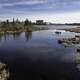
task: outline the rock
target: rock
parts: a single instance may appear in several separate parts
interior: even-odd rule
[[[80,72],[80,64],[79,65],[78,63],[77,68]]]
[[[9,71],[6,64],[0,63],[0,80],[7,80],[9,77]]]
[[[61,34],[61,32],[56,31],[55,33],[57,34]]]
[[[80,38],[80,35],[76,35],[74,36]]]
[[[58,43],[61,44],[62,44],[63,41],[62,40],[58,40]]]
[[[77,50],[77,52],[79,52],[80,54],[80,46]]]
[[[80,43],[80,38],[76,37],[78,38],[75,37],[73,38],[63,38],[59,40],[58,41],[59,44],[62,44],[66,47],[72,46]],[[80,49],[78,49],[78,52],[80,52]]]
[[[63,43],[63,46],[66,47],[70,47],[71,45],[67,43]]]

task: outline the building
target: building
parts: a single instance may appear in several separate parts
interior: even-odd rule
[[[38,25],[42,25],[46,23],[42,20],[36,20],[36,24]]]

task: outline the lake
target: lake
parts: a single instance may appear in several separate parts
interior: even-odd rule
[[[67,47],[67,48],[63,46],[64,45],[58,43],[58,39],[65,37],[74,37],[76,33],[72,32],[64,31],[60,34],[56,34],[55,31],[56,30],[43,30],[41,31],[37,31],[30,33],[32,32],[26,33],[28,32],[23,32],[19,34],[10,35],[6,34],[7,35],[0,35],[0,61],[6,63],[8,65],[10,72],[10,80],[73,80],[78,78],[77,73],[79,76],[79,71],[77,70],[75,60],[76,53],[76,49],[73,45],[73,47]]]
[[[34,25],[37,27],[45,27],[46,28],[47,27],[49,29],[65,29],[68,28],[66,29],[73,28],[80,27],[79,25],[69,25],[71,26],[67,25],[59,25],[55,24],[57,25]]]

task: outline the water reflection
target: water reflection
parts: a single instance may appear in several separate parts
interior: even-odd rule
[[[77,72],[76,76],[76,80],[80,80],[80,44],[78,47],[77,45],[76,51],[75,62],[77,71],[75,72]]]
[[[28,41],[32,38],[32,32],[25,32],[25,36],[27,42]]]
[[[76,76],[77,74],[76,80],[80,80],[80,35],[78,34],[76,35],[74,36],[76,37],[70,38],[63,38],[58,40],[58,44],[60,44],[61,46],[61,44],[65,47],[69,48],[70,47],[75,47],[75,53],[74,51],[75,55],[75,61],[74,59],[76,66],[76,74],[77,72]]]
[[[0,43],[2,40],[2,36],[4,35],[0,34]]]
[[[9,67],[11,74],[11,79],[9,80],[74,80],[75,71],[74,68],[75,68],[74,66],[73,55],[74,49],[72,48],[68,48],[66,49],[58,44],[57,45],[57,40],[56,36],[58,35],[54,34],[53,35],[53,31],[39,31],[41,32],[36,31],[38,32],[33,32],[33,38],[32,36],[32,32],[26,32],[19,34],[18,33],[16,37],[16,34],[11,34],[11,37],[9,34],[9,39],[8,43],[0,46],[0,60],[7,64]],[[15,38],[20,38],[17,41],[12,39],[14,39]],[[29,41],[30,39],[30,42],[24,42],[24,41],[26,37],[26,41]],[[6,35],[6,41],[8,37],[8,35]],[[18,41],[18,45],[17,43]]]
[[[19,37],[20,39],[20,37],[22,33],[23,32],[18,32],[10,34],[4,33],[5,34],[0,34],[0,42],[5,41],[6,41],[13,38],[13,40],[17,40]],[[25,32],[24,31],[25,35],[24,37],[26,38],[26,42],[27,41],[31,40],[32,36],[32,32]]]
[[[76,53],[76,66],[79,72],[80,70],[80,46],[77,46]]]
[[[15,33],[11,34],[13,35],[13,38],[14,40],[20,37],[21,33],[22,32],[17,32],[19,33]]]
[[[1,34],[0,32],[0,42],[4,40],[6,40],[4,41],[8,40],[9,34],[3,33],[5,34]]]

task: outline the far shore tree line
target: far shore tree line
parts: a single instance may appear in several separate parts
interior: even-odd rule
[[[27,19],[26,20],[22,22],[18,20],[19,19],[14,20],[14,17],[12,21],[9,21],[8,19],[5,21],[0,22],[0,32],[4,32],[15,31],[24,31],[24,30],[28,31],[32,31],[32,22]]]

